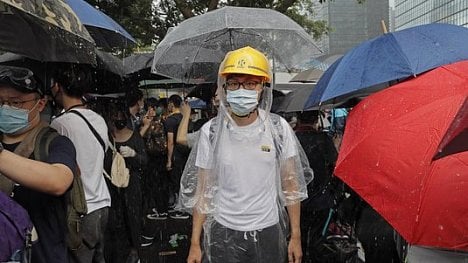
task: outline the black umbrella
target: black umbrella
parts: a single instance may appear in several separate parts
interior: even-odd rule
[[[96,46],[92,38],[68,5],[62,1],[50,0],[32,0],[24,1],[0,0],[0,50],[17,53],[41,61],[84,63],[94,64],[96,63],[94,46]]]
[[[307,99],[313,90],[315,86],[315,84],[303,84],[302,83],[301,88],[297,88],[288,93],[283,100],[276,110],[276,112],[299,112],[303,111],[304,105]]]
[[[110,72],[122,77],[123,76],[125,75],[124,64],[123,66],[123,61],[119,58],[110,53],[98,50],[96,50],[97,58],[97,68],[109,71]]]
[[[154,53],[136,53],[124,58],[123,61],[125,74],[131,78],[137,80],[137,81],[142,80],[155,80],[168,79],[160,75],[151,73],[151,68],[153,61]]]
[[[96,50],[97,58],[97,66],[92,68],[89,66],[92,71],[94,82],[90,85],[93,92],[104,94],[105,93],[114,93],[123,90],[123,63],[118,57],[106,52]],[[0,55],[0,64],[21,67],[25,67],[31,69],[45,85],[48,81],[53,70],[58,67],[64,66],[67,63],[44,62],[39,61],[16,54],[8,52]]]

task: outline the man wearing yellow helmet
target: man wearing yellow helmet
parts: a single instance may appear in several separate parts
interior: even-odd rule
[[[268,59],[260,52],[250,47],[245,47],[228,53],[219,69],[218,91],[220,103],[218,116],[207,123],[200,129],[200,137],[185,168],[182,180],[178,208],[193,211],[193,225],[190,252],[187,263],[199,263],[202,259],[202,248],[200,244],[202,229],[204,234],[204,261],[215,263],[243,262],[301,262],[302,255],[300,231],[300,201],[307,197],[305,176],[312,177],[312,172],[294,133],[285,120],[277,115],[268,112],[271,105],[272,91],[268,84],[273,80]]]

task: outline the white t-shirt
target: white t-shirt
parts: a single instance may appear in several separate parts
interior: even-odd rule
[[[104,152],[101,145],[83,119],[75,113],[65,113],[53,120],[50,126],[58,131],[58,133],[69,138],[73,143],[76,149],[77,160],[80,170],[88,208],[88,214],[100,208],[111,206],[111,200],[109,192],[103,176],[103,168]],[[79,112],[88,120],[107,145],[108,140],[107,126],[104,120],[100,115],[89,109],[73,109]]]
[[[229,228],[240,231],[249,231],[261,229],[274,225],[279,221],[277,202],[278,194],[277,182],[276,151],[272,136],[268,126],[263,124],[258,117],[255,122],[247,126],[226,128],[223,137],[218,139],[218,143],[222,143],[219,153],[219,157],[213,157],[213,150],[209,139],[210,121],[202,127],[197,153],[196,166],[205,169],[211,169],[212,161],[219,162],[219,170],[218,181],[217,212],[214,216],[216,221]],[[283,139],[284,158],[292,157],[297,151],[295,141],[287,122],[281,117],[282,130],[284,134]]]

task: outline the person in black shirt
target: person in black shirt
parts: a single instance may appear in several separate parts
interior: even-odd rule
[[[73,178],[73,171],[76,171],[76,153],[72,142],[66,137],[58,136],[51,141],[46,162],[37,161],[20,156],[14,152],[22,143],[28,141],[40,130],[47,127],[47,123],[41,122],[40,114],[45,108],[47,101],[44,95],[44,88],[29,69],[23,68],[0,66],[0,115],[2,119],[0,123],[1,140],[4,147],[0,147],[0,162],[0,173],[6,177],[1,176],[0,185],[2,191],[11,193],[16,201],[26,209],[38,233],[38,241],[33,244],[32,251],[32,263],[68,263],[68,254],[65,240],[66,228],[66,207],[64,194],[71,185]]]
[[[318,111],[307,111],[299,114],[295,132],[307,156],[310,166],[314,172],[314,181],[308,185],[308,193],[309,197],[301,203],[301,234],[303,253],[303,262],[325,262],[321,257],[320,243],[322,235],[321,233],[329,215],[329,211],[334,205],[334,198],[332,186],[332,176],[336,160],[338,154],[332,140],[327,134],[318,129]]]
[[[180,145],[176,145],[176,139],[178,128],[183,116],[180,111],[180,108],[182,101],[181,97],[178,95],[171,95],[168,100],[168,109],[170,113],[166,120],[164,124],[167,134],[167,157],[166,168],[169,172],[169,180],[171,187],[171,195],[169,202],[176,204],[176,198],[172,198],[179,192],[180,179],[183,171],[188,154],[188,151],[185,146]]]

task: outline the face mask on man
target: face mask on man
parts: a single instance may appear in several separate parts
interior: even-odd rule
[[[238,116],[245,116],[252,112],[256,108],[258,104],[258,95],[256,90],[237,89],[233,91],[227,89],[227,96],[226,98],[228,102],[233,113]]]
[[[7,105],[3,105],[0,109],[0,132],[7,134],[14,134],[19,131],[28,127],[29,123],[29,113],[38,105],[38,101],[31,110],[28,110],[19,108],[15,108]]]
[[[157,107],[155,111],[156,115],[158,116],[162,115],[163,111],[164,110],[160,107]]]

